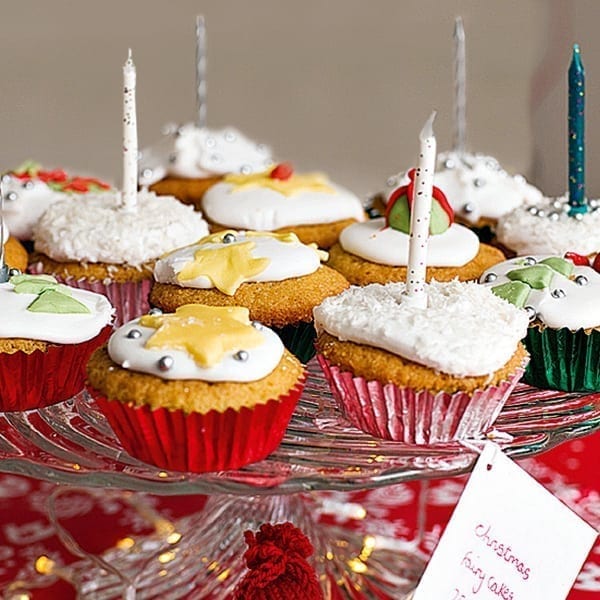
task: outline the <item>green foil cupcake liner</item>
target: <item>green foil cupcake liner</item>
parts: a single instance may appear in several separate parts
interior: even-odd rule
[[[271,327],[279,336],[287,349],[299,359],[302,363],[306,364],[315,354],[314,342],[316,334],[313,323],[299,322],[301,323],[287,325],[281,328]]]
[[[564,328],[560,329],[542,328],[535,326],[530,326],[524,343],[531,356],[531,360],[525,372],[524,381],[536,387],[554,389],[565,391],[587,392],[600,391],[600,331],[596,329],[586,331],[582,329],[574,331]]]

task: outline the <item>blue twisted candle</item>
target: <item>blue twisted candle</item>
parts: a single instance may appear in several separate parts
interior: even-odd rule
[[[568,133],[569,139],[568,144],[569,166],[568,184],[569,188],[569,215],[584,214],[588,211],[585,195],[585,142],[584,138],[585,130],[585,74],[581,59],[579,45],[574,44],[572,59],[568,73]]]

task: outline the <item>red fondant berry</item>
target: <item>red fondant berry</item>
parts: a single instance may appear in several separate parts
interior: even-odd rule
[[[592,266],[595,271],[600,273],[600,252],[598,252],[595,257],[593,262]]]
[[[289,179],[293,174],[293,168],[291,163],[285,162],[284,163],[280,163],[271,171],[270,176],[271,178],[280,180],[284,181]]]
[[[589,260],[587,256],[583,255],[573,252],[566,252],[564,256],[565,259],[570,260],[574,264],[578,266],[589,266]]]

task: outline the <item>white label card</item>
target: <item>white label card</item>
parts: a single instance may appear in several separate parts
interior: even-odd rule
[[[597,532],[509,458],[503,454],[497,445],[487,442],[450,520],[414,594],[413,600],[565,600],[597,536]]]

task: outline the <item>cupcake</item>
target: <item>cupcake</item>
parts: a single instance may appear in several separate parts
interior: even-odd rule
[[[196,303],[218,306],[246,306],[249,310],[250,318],[276,330],[288,349],[306,363],[314,354],[314,329],[312,323],[312,310],[328,296],[335,295],[347,288],[348,284],[343,276],[320,263],[328,257],[325,252],[301,243],[294,233],[248,232],[227,230],[207,236],[194,244],[166,254],[157,261],[154,270],[155,281],[150,294],[150,304],[170,313],[183,304]]]
[[[600,259],[595,261],[596,268],[591,267],[587,257],[569,253],[565,257],[557,256],[531,256],[514,258],[496,265],[482,276],[481,282],[487,284],[495,294],[527,312],[531,321],[525,342],[532,359],[525,374],[525,381],[537,387],[569,391],[589,392],[600,391],[600,301]]]
[[[280,233],[294,232],[303,243],[315,243],[322,248],[330,248],[337,240],[340,232],[348,225],[365,219],[364,209],[358,197],[342,187],[331,182],[322,174],[295,174],[290,164],[284,163],[261,173],[231,175],[225,176],[223,181],[211,187],[202,198],[202,209],[213,232],[229,228],[246,230],[273,231]]]
[[[473,437],[485,432],[493,422],[523,372],[528,355],[519,340],[526,335],[528,319],[526,314],[474,282],[454,282],[431,282],[424,287],[427,303],[425,309],[412,302],[404,283],[378,284],[352,288],[335,297],[328,298],[314,310],[318,358],[342,412],[353,425],[376,437],[412,444],[433,444]]]
[[[568,201],[568,196],[557,198],[546,197],[518,208],[505,215],[499,220],[497,228],[497,239],[504,246],[518,255],[542,255],[555,254],[560,256],[567,252],[573,252],[583,255],[595,254],[600,247],[600,201],[590,199],[587,203],[590,210],[586,213],[573,216],[568,215],[571,208]]]
[[[184,203],[189,204],[200,210],[202,197],[207,189],[229,174],[250,174],[263,171],[273,164],[270,149],[262,144],[257,144],[232,127],[217,129],[200,128],[191,123],[178,127],[168,127],[163,139],[157,144],[142,151],[139,166],[139,186],[148,187],[157,194],[174,196]]]
[[[13,171],[3,174],[2,179],[5,202],[3,213],[4,219],[14,237],[26,242],[32,241],[32,228],[47,208],[55,202],[76,195],[97,192],[110,189],[109,185],[95,178],[75,176],[69,174],[61,169],[45,170],[37,163],[28,161]]]
[[[214,307],[191,304],[179,307],[175,313],[145,315],[115,330],[106,347],[98,349],[92,356],[87,366],[89,388],[127,452],[139,459],[162,469],[201,472],[235,469],[263,459],[279,445],[302,389],[304,381],[303,369],[298,360],[286,351],[277,335],[267,328],[249,320],[248,309],[241,307]]]
[[[121,192],[107,192],[99,194],[88,194],[84,202],[69,198],[55,203],[48,208],[34,228],[35,251],[30,268],[34,272],[51,274],[69,285],[103,293],[109,298],[117,310],[116,325],[148,311],[147,297],[151,286],[154,263],[159,256],[175,248],[189,244],[206,235],[208,230],[201,215],[171,197],[158,197],[153,192],[143,191],[138,193],[136,204],[131,207],[123,207]]]
[[[478,231],[489,229],[493,232],[499,219],[504,215],[519,207],[540,201],[543,193],[527,182],[523,175],[511,175],[503,169],[495,158],[486,155],[450,151],[438,155],[434,184],[443,191],[455,215],[456,221]],[[381,194],[387,200],[395,188],[408,182],[408,173],[402,173],[387,180],[387,190]]]
[[[406,281],[410,232],[410,220],[414,182],[414,169],[409,174],[409,184],[396,189],[389,198],[385,216],[350,225],[341,232],[339,242],[331,248],[328,265],[342,273],[352,285]],[[477,235],[467,228],[454,222],[454,214],[444,193],[435,186],[433,192],[427,260],[427,280],[449,281],[455,278],[462,280],[475,280],[488,268],[505,257],[497,248],[479,242]]]
[[[88,291],[73,289],[60,284],[53,277],[45,275],[37,276],[23,274],[12,276],[7,283],[0,283],[0,305],[3,317],[0,321],[0,411],[14,411],[38,408],[68,399],[83,389],[85,377],[85,365],[93,350],[108,339],[113,308],[105,297]]]

